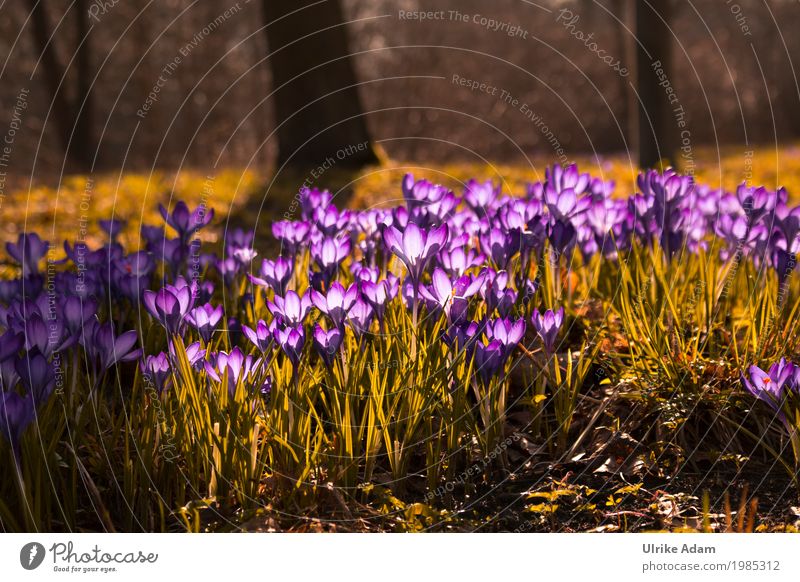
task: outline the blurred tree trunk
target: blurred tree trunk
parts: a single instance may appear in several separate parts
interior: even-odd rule
[[[93,68],[91,62],[91,44],[90,40],[91,28],[89,23],[88,0],[76,0],[75,4],[76,16],[76,27],[78,47],[76,57],[77,78],[76,83],[77,89],[73,106],[74,114],[74,132],[72,140],[74,147],[70,148],[71,157],[85,169],[90,169],[98,152],[94,134],[94,102],[92,93],[93,75]]]
[[[667,81],[672,84],[671,70],[672,36],[669,27],[671,7],[671,0],[635,0],[636,19],[637,63],[637,89],[639,100],[638,133],[639,165],[644,168],[656,166],[661,159],[671,160],[675,151],[675,127],[671,126],[672,107],[665,87],[661,86],[662,80],[659,76],[659,68],[667,75]]]
[[[94,155],[97,149],[93,134],[93,115],[92,78],[89,13],[87,0],[75,0],[75,27],[78,46],[75,55],[76,81],[75,90],[72,100],[68,95],[66,89],[67,82],[65,66],[59,61],[55,45],[55,35],[51,32],[45,0],[28,0],[31,12],[32,30],[34,39],[41,57],[45,85],[50,94],[52,107],[51,116],[56,126],[57,132],[68,162],[78,171],[87,171],[92,165]]]
[[[630,33],[632,26],[634,8],[628,0],[613,0],[610,5],[610,11],[617,19],[615,30],[618,40],[617,51],[627,70],[631,70],[636,59],[635,48],[631,42]],[[637,112],[635,97],[631,88],[631,80],[636,78],[635,75],[626,75],[618,74],[620,96],[622,100],[620,118],[626,150],[632,153],[636,147],[638,139],[634,134],[637,123]]]
[[[278,163],[299,166],[317,165],[332,157],[338,165],[355,167],[377,162],[368,131],[358,90],[353,60],[349,53],[347,35],[340,0],[328,0],[311,8],[301,9],[312,4],[317,0],[263,0],[266,23],[266,32],[273,83],[278,142]]]

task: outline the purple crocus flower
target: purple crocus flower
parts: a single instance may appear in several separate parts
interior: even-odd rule
[[[488,268],[485,272],[484,284],[481,290],[481,294],[485,302],[488,316],[491,316],[496,309],[502,317],[507,317],[517,299],[517,292],[512,288],[508,286],[509,276],[507,271],[501,271],[497,272]]]
[[[496,268],[501,269],[506,269],[513,256],[520,250],[519,246],[514,247],[514,241],[511,235],[504,230],[497,228],[491,228],[486,232],[481,234],[479,238],[482,252],[491,259]]]
[[[294,269],[294,263],[282,257],[278,257],[275,261],[263,259],[258,278],[249,274],[250,281],[260,287],[272,289],[276,294],[281,295],[285,294]]]
[[[241,266],[249,266],[258,254],[254,248],[250,247],[240,248],[235,250],[230,258],[234,260]]]
[[[100,219],[98,223],[100,227],[108,236],[110,241],[114,242],[127,224],[127,221],[120,219]]]
[[[223,306],[219,306],[215,307],[210,304],[205,304],[192,310],[187,314],[185,319],[191,327],[197,330],[203,340],[208,343],[212,335],[219,323],[224,313]]]
[[[440,224],[447,221],[452,217],[457,206],[458,206],[459,200],[454,193],[448,191],[438,200],[427,203],[423,206],[418,206],[410,209],[411,213],[408,222],[412,222],[423,228],[429,228],[435,224]]]
[[[23,397],[13,391],[0,392],[0,432],[10,443],[18,465],[20,461],[20,443],[23,433],[35,417],[35,405],[31,393]]]
[[[183,261],[187,254],[187,245],[179,238],[170,239],[164,238],[158,244],[149,249],[153,254],[154,258],[164,262],[171,266],[174,272]]]
[[[419,281],[420,277],[428,262],[446,244],[449,234],[449,230],[446,224],[428,231],[423,230],[413,223],[409,223],[402,233],[393,226],[386,227],[383,232],[384,242],[388,250],[396,255],[405,265],[413,282]]]
[[[783,420],[784,416],[781,407],[785,394],[787,383],[793,381],[797,370],[795,365],[783,358],[778,362],[773,364],[767,373],[753,364],[748,371],[749,378],[742,374],[741,379],[746,389],[757,398],[770,406]]]
[[[776,194],[768,191],[763,187],[750,187],[746,183],[742,183],[737,187],[736,196],[745,214],[748,218],[751,224],[754,224],[770,212],[775,209],[777,198]]]
[[[320,190],[316,187],[310,188],[302,186],[298,192],[301,206],[301,210],[303,217],[309,219],[313,217],[318,208],[324,209],[333,202],[333,195],[327,190]]]
[[[381,270],[376,267],[370,267],[360,262],[354,261],[350,266],[350,270],[356,282],[369,282],[376,283],[379,279]]]
[[[226,287],[230,289],[236,280],[242,269],[243,264],[239,262],[233,257],[228,257],[228,258],[216,260],[214,264],[215,269],[219,272]]]
[[[198,370],[202,368],[202,364],[206,354],[206,350],[202,349],[202,345],[200,342],[196,342],[185,347],[186,356],[190,364],[194,369]]]
[[[160,212],[166,223],[176,231],[182,241],[186,242],[195,232],[208,225],[214,217],[214,210],[206,208],[204,204],[199,205],[195,210],[191,211],[184,201],[179,201],[176,205],[171,214],[167,210],[163,205],[159,205]]]
[[[26,310],[25,317],[17,322],[19,326],[16,330],[24,334],[25,341],[24,346],[26,350],[37,350],[48,357],[54,352],[69,347],[74,341],[72,337],[64,337],[63,319],[57,316],[48,322],[38,311],[30,311]]]
[[[472,321],[450,326],[442,336],[446,344],[459,350],[466,350],[471,353],[475,342],[482,332],[485,326],[485,322],[476,322]]]
[[[163,351],[157,355],[148,355],[140,363],[140,369],[146,382],[149,379],[158,392],[158,394],[162,394],[166,387],[169,379],[171,369],[168,356]]]
[[[777,231],[782,237],[782,245],[787,251],[795,253],[800,252],[800,206],[792,209],[786,209],[778,214],[775,226]]]
[[[23,278],[32,275],[37,275],[39,271],[38,266],[39,261],[47,254],[49,247],[49,242],[42,241],[38,234],[34,233],[20,234],[16,244],[10,242],[6,243],[6,248],[8,253],[15,261],[21,265]]]
[[[55,373],[53,367],[41,353],[34,351],[27,354],[23,357],[18,359],[15,364],[16,371],[27,393],[33,395],[34,404],[41,404],[47,401],[53,390],[55,385]]]
[[[6,361],[17,354],[25,342],[24,335],[12,330],[8,330],[0,336],[0,362]]]
[[[504,358],[509,357],[525,335],[526,326],[523,318],[514,319],[505,318],[487,322],[485,330],[486,336],[490,340],[499,342],[502,348]]]
[[[387,303],[391,298],[391,286],[387,280],[382,280],[375,283],[368,281],[361,282],[361,290],[363,298],[368,302],[373,309],[378,320],[382,324]]]
[[[167,285],[157,292],[146,290],[143,295],[144,304],[149,313],[166,329],[169,334],[179,333],[182,328],[184,319],[194,305],[195,297],[193,286],[185,284],[179,286]]]
[[[578,195],[585,193],[590,185],[591,177],[588,173],[580,173],[576,164],[571,164],[565,168],[558,164],[556,164],[551,167],[545,169],[546,186],[558,193],[569,189],[573,190]]]
[[[115,288],[125,296],[133,301],[138,301],[143,291],[147,289],[150,277],[156,266],[151,254],[144,251],[140,251],[121,258],[112,262],[113,270],[112,275]]]
[[[302,325],[295,326],[276,327],[273,333],[275,341],[281,348],[292,363],[295,375],[296,375],[299,364],[305,344],[305,331]]]
[[[270,311],[274,316],[280,317],[284,325],[296,326],[301,324],[307,316],[312,304],[310,295],[307,293],[301,297],[294,291],[289,290],[284,297],[275,294],[274,301],[267,301],[267,305]]]
[[[428,303],[430,309],[443,312],[451,323],[461,322],[466,319],[468,303],[467,299],[477,293],[482,287],[486,275],[484,271],[476,277],[466,275],[459,278],[453,283],[448,276],[442,269],[437,267],[431,277],[432,283],[429,288],[423,285],[419,287],[420,294]]]
[[[335,238],[325,237],[320,241],[312,243],[310,250],[312,258],[316,265],[320,268],[322,277],[327,284],[334,278],[339,267],[344,260],[349,256],[351,249],[351,243],[349,238]]]
[[[97,313],[97,302],[90,298],[84,299],[80,297],[72,296],[68,296],[63,299],[61,303],[61,310],[64,319],[64,323],[67,333],[73,336],[78,336],[85,323]]]
[[[572,223],[559,220],[555,220],[549,227],[548,237],[554,252],[558,255],[564,255],[569,256],[577,240],[577,230]]]
[[[68,259],[80,270],[87,271],[85,270],[106,266],[110,263],[122,258],[124,251],[120,244],[111,244],[95,250],[90,250],[88,246],[85,242],[77,242],[73,248],[65,240],[64,245],[64,249]]]
[[[483,265],[486,259],[484,255],[464,246],[460,246],[449,250],[442,250],[439,255],[439,260],[442,266],[451,277],[459,277],[465,274],[469,269]]]
[[[6,280],[0,281],[0,301],[7,304],[19,296],[21,289],[21,279],[13,279],[11,280]]]
[[[339,211],[332,203],[323,208],[317,208],[314,212],[314,222],[317,229],[326,237],[334,237],[347,226],[350,220],[350,214],[347,210]]]
[[[229,393],[232,397],[235,394],[236,388],[240,380],[244,381],[248,380],[253,372],[257,371],[262,361],[254,359],[251,355],[245,356],[243,352],[236,346],[228,353],[221,351],[215,354],[212,354],[210,360],[204,361],[204,368],[210,378],[217,382],[222,382],[224,377],[227,375],[227,385]]]
[[[592,203],[592,199],[588,196],[578,197],[577,193],[571,187],[560,191],[547,187],[544,192],[544,201],[550,213],[555,220],[577,224],[581,222],[582,216]]]
[[[209,280],[195,280],[195,298],[197,303],[208,303],[213,297],[215,286],[213,282]]]
[[[359,338],[363,335],[368,332],[374,315],[372,309],[369,304],[359,298],[350,309],[347,315],[347,319],[348,323],[355,334]]]
[[[146,241],[146,246],[148,250],[152,251],[160,245],[162,245],[165,238],[165,229],[160,226],[142,224],[140,231],[140,235],[143,240]]]
[[[762,228],[750,228],[746,217],[727,214],[722,214],[714,225],[715,232],[726,244],[720,249],[720,258],[724,261],[739,253],[744,254],[752,248],[752,243],[761,236]],[[740,255],[737,260],[741,259]]]
[[[500,186],[495,187],[491,180],[481,183],[471,178],[467,183],[464,189],[464,201],[468,204],[475,214],[483,215],[492,210],[492,206],[499,196],[501,191]]]
[[[500,206],[497,216],[499,226],[507,231],[512,238],[514,246],[519,246],[524,258],[533,249],[539,249],[545,237],[545,230],[550,217],[543,213],[543,203],[539,200],[516,199],[510,199]]]
[[[402,192],[408,208],[410,210],[435,203],[452,193],[449,189],[443,186],[431,183],[427,180],[423,180],[415,181],[414,176],[410,173],[405,175],[402,181]]]
[[[475,345],[474,353],[476,369],[484,385],[488,385],[493,377],[500,371],[505,361],[505,350],[503,344],[497,340],[491,340],[488,344],[478,341]]]
[[[564,311],[563,306],[557,311],[548,310],[542,315],[538,310],[533,312],[532,319],[533,325],[543,342],[545,349],[548,353],[553,353],[555,342],[563,321]]]
[[[327,331],[318,324],[315,324],[313,335],[313,344],[315,348],[324,361],[326,366],[330,368],[337,353],[342,343],[343,337],[342,331],[337,328],[333,328]]]
[[[137,339],[137,334],[135,330],[126,331],[115,338],[111,323],[101,324],[95,319],[90,319],[84,327],[81,339],[81,344],[88,357],[94,365],[98,365],[98,370],[103,371],[120,362],[127,362],[139,359],[142,354],[142,349],[133,349]]]
[[[295,255],[302,245],[306,244],[311,228],[310,223],[303,221],[296,222],[287,220],[283,221],[274,222],[272,226],[272,230],[274,237],[282,243],[282,254],[289,256]]]
[[[13,390],[19,381],[19,377],[16,371],[16,358],[12,359],[8,359],[0,363],[0,392]]]
[[[242,325],[242,331],[246,338],[263,354],[269,350],[272,342],[272,332],[275,326],[273,322],[271,326],[267,324],[262,320],[259,320],[256,325],[254,330],[245,325]]]
[[[259,389],[259,393],[264,399],[268,400],[271,394],[274,382],[274,381],[271,375],[267,375],[264,381],[263,385]]]
[[[225,232],[224,242],[225,254],[229,257],[234,257],[238,251],[243,249],[252,250],[254,235],[254,231],[250,230],[246,231],[240,228],[237,228],[233,230]]]
[[[328,316],[332,321],[335,327],[341,328],[347,313],[358,298],[358,287],[354,284],[346,289],[337,281],[330,285],[326,296],[314,290],[310,291],[311,299],[316,308]]]

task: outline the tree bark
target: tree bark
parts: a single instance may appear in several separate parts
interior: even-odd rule
[[[667,88],[661,84],[665,81],[659,74],[659,69],[666,73],[666,81],[672,86],[671,66],[672,34],[669,28],[671,5],[671,0],[635,0],[636,10],[637,60],[637,89],[639,100],[638,131],[639,165],[644,168],[654,167],[662,160],[671,160],[674,154],[676,142],[675,137],[677,127],[671,118],[674,105],[670,103]]]
[[[358,90],[353,59],[349,52],[347,36],[340,0],[331,0],[301,10],[315,0],[263,0],[269,54],[274,89],[274,107],[278,126],[278,165],[314,166],[333,158],[338,166],[358,167],[378,161],[371,142]]]
[[[91,28],[89,23],[88,0],[76,0],[76,26],[78,47],[76,57],[77,88],[74,106],[74,129],[70,151],[71,157],[86,169],[91,167],[97,154],[97,145],[93,136],[94,102],[92,92],[93,80],[92,76],[93,68],[91,62],[91,45],[90,40]]]
[[[45,85],[51,96],[52,118],[67,159],[77,170],[86,171],[91,167],[96,146],[92,135],[93,125],[93,102],[91,96],[92,74],[90,55],[92,50],[87,36],[90,32],[88,9],[86,0],[76,0],[76,25],[77,41],[80,45],[76,54],[76,88],[74,100],[69,99],[66,89],[67,82],[65,66],[59,61],[51,33],[45,0],[27,0],[31,11],[32,31],[34,39],[40,53]]]

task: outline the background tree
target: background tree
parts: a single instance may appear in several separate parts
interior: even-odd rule
[[[55,43],[56,34],[51,31],[46,1],[42,0],[28,0],[33,37],[39,53],[45,85],[49,93],[52,106],[50,116],[54,123],[67,159],[75,170],[86,171],[92,166],[97,149],[93,128],[93,113],[91,49],[90,37],[92,28],[89,22],[88,0],[75,0],[73,5],[76,46],[74,53],[74,90],[70,93],[68,89],[68,71],[65,64],[60,61]]]
[[[336,161],[339,165],[358,166],[376,162],[377,158],[372,146],[363,111],[352,57],[349,52],[347,34],[340,0],[328,0],[320,4],[315,0],[264,0],[265,27],[270,54],[269,59],[273,79],[275,116],[278,123],[278,164],[289,163],[296,166],[317,165],[341,149],[365,143],[369,146]]]
[[[669,26],[672,7],[671,0],[635,0],[635,7],[637,58],[637,91],[639,100],[638,137],[639,163],[641,167],[653,167],[662,159],[671,160],[675,150],[675,129],[669,97],[664,87],[660,85],[661,81],[654,63],[660,62],[660,68],[671,78],[672,33]]]

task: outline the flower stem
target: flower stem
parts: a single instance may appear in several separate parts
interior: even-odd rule
[[[418,309],[418,293],[416,281],[413,281],[414,287],[413,292],[412,315],[412,339],[410,358],[412,362],[416,361],[417,345],[417,331]]]

